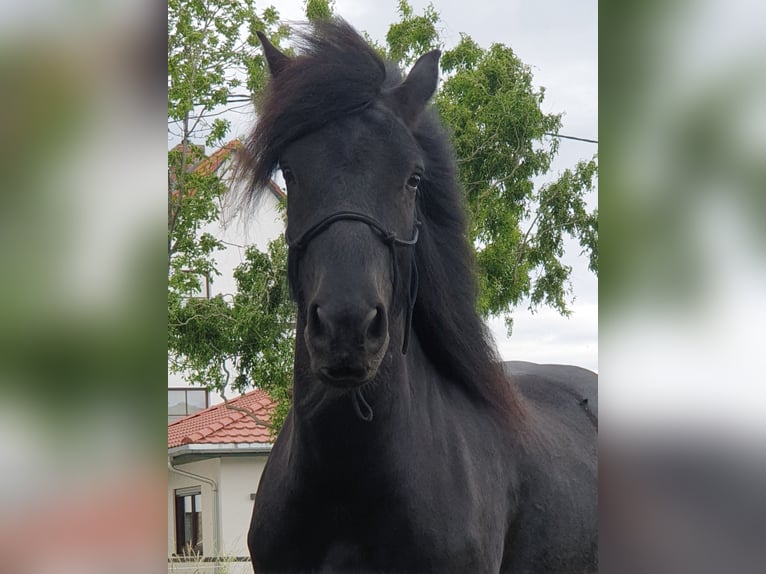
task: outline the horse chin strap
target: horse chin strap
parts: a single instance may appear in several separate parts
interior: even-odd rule
[[[373,419],[373,412],[371,407],[364,397],[361,388],[356,388],[352,393],[352,400],[355,411],[358,417],[365,422],[371,422]]]
[[[365,214],[349,211],[344,211],[332,214],[321,220],[306,231],[296,241],[291,241],[286,233],[286,241],[289,247],[295,250],[294,256],[290,258],[288,272],[292,279],[290,284],[295,284],[298,257],[305,249],[310,241],[330,227],[334,223],[341,220],[361,221],[375,231],[381,239],[389,248],[391,256],[392,278],[395,293],[398,285],[397,276],[396,252],[394,248],[398,245],[413,246],[418,242],[420,222],[416,218],[412,238],[408,240],[398,238],[394,232],[386,230],[377,220]],[[409,345],[413,312],[417,296],[419,284],[419,278],[416,260],[413,253],[411,258],[410,281],[405,309],[404,328],[402,350],[402,354],[406,355]],[[362,394],[361,388],[357,388],[352,393],[352,400],[357,416],[365,422],[370,422],[373,418],[373,410]]]

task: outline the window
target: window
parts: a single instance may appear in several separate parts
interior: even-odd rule
[[[168,423],[172,422],[178,419],[209,407],[208,396],[208,390],[199,388],[168,388]]]
[[[179,489],[175,491],[176,544],[176,554],[180,556],[203,555],[202,532],[202,500],[200,487],[195,487],[191,489]]]

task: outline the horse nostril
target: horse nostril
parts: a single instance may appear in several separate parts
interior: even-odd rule
[[[310,333],[314,336],[318,336],[322,334],[323,330],[322,323],[322,318],[321,320],[319,305],[315,304],[312,304],[309,309],[308,326]]]
[[[367,320],[367,326],[366,335],[368,340],[375,341],[379,341],[385,337],[387,328],[387,322],[385,314],[385,309],[380,305],[378,305],[368,313]]]

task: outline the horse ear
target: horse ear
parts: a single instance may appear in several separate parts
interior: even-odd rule
[[[263,32],[257,31],[256,33],[262,45],[265,57],[272,77],[276,77],[283,69],[290,60],[290,58],[273,46]]]
[[[408,125],[414,122],[424,109],[437,87],[439,70],[438,64],[441,54],[441,50],[433,50],[419,58],[402,84],[393,90],[392,97],[395,105],[400,115]]]

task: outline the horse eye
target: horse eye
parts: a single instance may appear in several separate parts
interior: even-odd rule
[[[289,185],[293,184],[295,182],[295,178],[293,173],[291,169],[287,167],[282,167],[281,170],[284,179],[286,184]]]
[[[409,178],[406,183],[407,187],[413,190],[417,190],[418,187],[421,181],[421,176],[417,174],[412,174]]]

